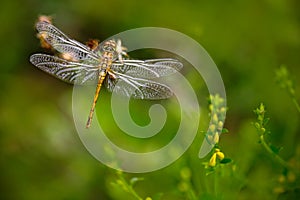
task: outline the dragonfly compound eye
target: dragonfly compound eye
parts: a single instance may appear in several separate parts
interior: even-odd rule
[[[111,52],[111,53],[116,51],[116,43],[114,41],[110,40],[106,42],[105,42],[102,47],[102,50],[107,52]]]

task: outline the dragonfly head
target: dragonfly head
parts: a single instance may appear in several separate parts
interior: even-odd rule
[[[116,51],[116,46],[117,46],[115,41],[113,40],[108,40],[107,42],[106,40],[102,46],[102,50],[106,52],[113,53],[117,52]]]

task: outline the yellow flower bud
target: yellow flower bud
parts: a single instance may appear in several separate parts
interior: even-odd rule
[[[185,182],[180,182],[179,186],[178,184],[178,189],[183,192],[184,192],[188,191],[189,187],[189,185]]]
[[[212,123],[209,127],[209,129],[212,133],[213,132],[216,130],[216,126],[213,124]]]
[[[214,167],[216,164],[216,153],[214,153],[210,159],[209,164],[209,166]]]
[[[219,160],[223,160],[225,156],[223,152],[217,152],[216,154],[219,159]]]
[[[209,143],[213,143],[213,139],[212,135],[207,135],[207,139]]]
[[[287,180],[290,182],[294,182],[296,179],[296,177],[294,173],[292,172],[288,172],[287,176]]]
[[[218,122],[218,127],[219,129],[223,128],[224,123],[221,121]]]
[[[224,99],[222,98],[217,99],[220,100],[218,102],[219,104],[223,104],[224,103]]]
[[[211,103],[209,106],[209,110],[212,111],[213,111],[214,107]]]
[[[278,182],[280,183],[284,183],[286,179],[285,176],[281,175],[278,177]]]
[[[226,108],[225,107],[221,107],[220,110],[220,111],[223,115],[226,111]]]
[[[217,144],[219,141],[219,135],[217,131],[214,135],[214,139],[213,140],[214,144]]]
[[[191,170],[187,167],[183,167],[185,168],[182,168],[180,172],[181,178],[185,180],[189,180],[191,176]]]
[[[276,194],[280,194],[286,191],[285,190],[283,187],[279,186],[280,187],[275,187],[273,190],[274,193]]]
[[[214,114],[212,118],[213,122],[213,123],[217,124],[218,122],[218,118],[217,114]]]

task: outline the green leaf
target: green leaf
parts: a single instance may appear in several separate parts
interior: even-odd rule
[[[270,118],[266,118],[263,120],[263,124],[266,125],[267,125],[268,121],[269,123]]]
[[[220,163],[222,164],[226,164],[232,162],[232,159],[228,158],[225,158],[221,160]]]
[[[222,129],[222,133],[228,133],[230,131],[228,129],[224,128]]]
[[[276,154],[280,153],[279,152],[282,148],[281,147],[277,147],[271,144],[270,147],[272,151]]]

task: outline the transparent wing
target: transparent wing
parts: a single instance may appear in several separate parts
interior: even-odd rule
[[[49,23],[44,21],[41,21],[36,23],[36,28],[39,33],[39,37],[41,37],[55,49],[59,52],[65,54],[69,56],[74,60],[86,60],[90,59],[91,61],[94,60],[98,60],[100,55],[96,54],[95,52],[90,50],[87,46],[80,43],[75,40],[71,39],[53,25]]]
[[[183,67],[182,63],[175,59],[167,58],[163,58],[165,59],[154,59],[142,61],[143,60],[130,60],[116,61],[112,64],[111,69],[113,71],[118,73],[125,74],[132,77],[143,78],[151,79],[172,74],[177,72]]]
[[[98,78],[98,68],[94,66],[88,64],[68,61],[54,56],[43,54],[35,54],[30,57],[30,62],[37,67],[42,70],[60,79],[69,83],[76,84],[83,84],[94,83]]]
[[[172,90],[167,86],[163,84],[145,79],[141,78],[137,78],[129,76],[126,74],[121,74],[116,72],[108,71],[109,75],[106,80],[106,85],[109,91],[114,92],[118,94],[139,99],[152,99],[150,100],[159,99],[165,99],[171,97],[173,94]]]

